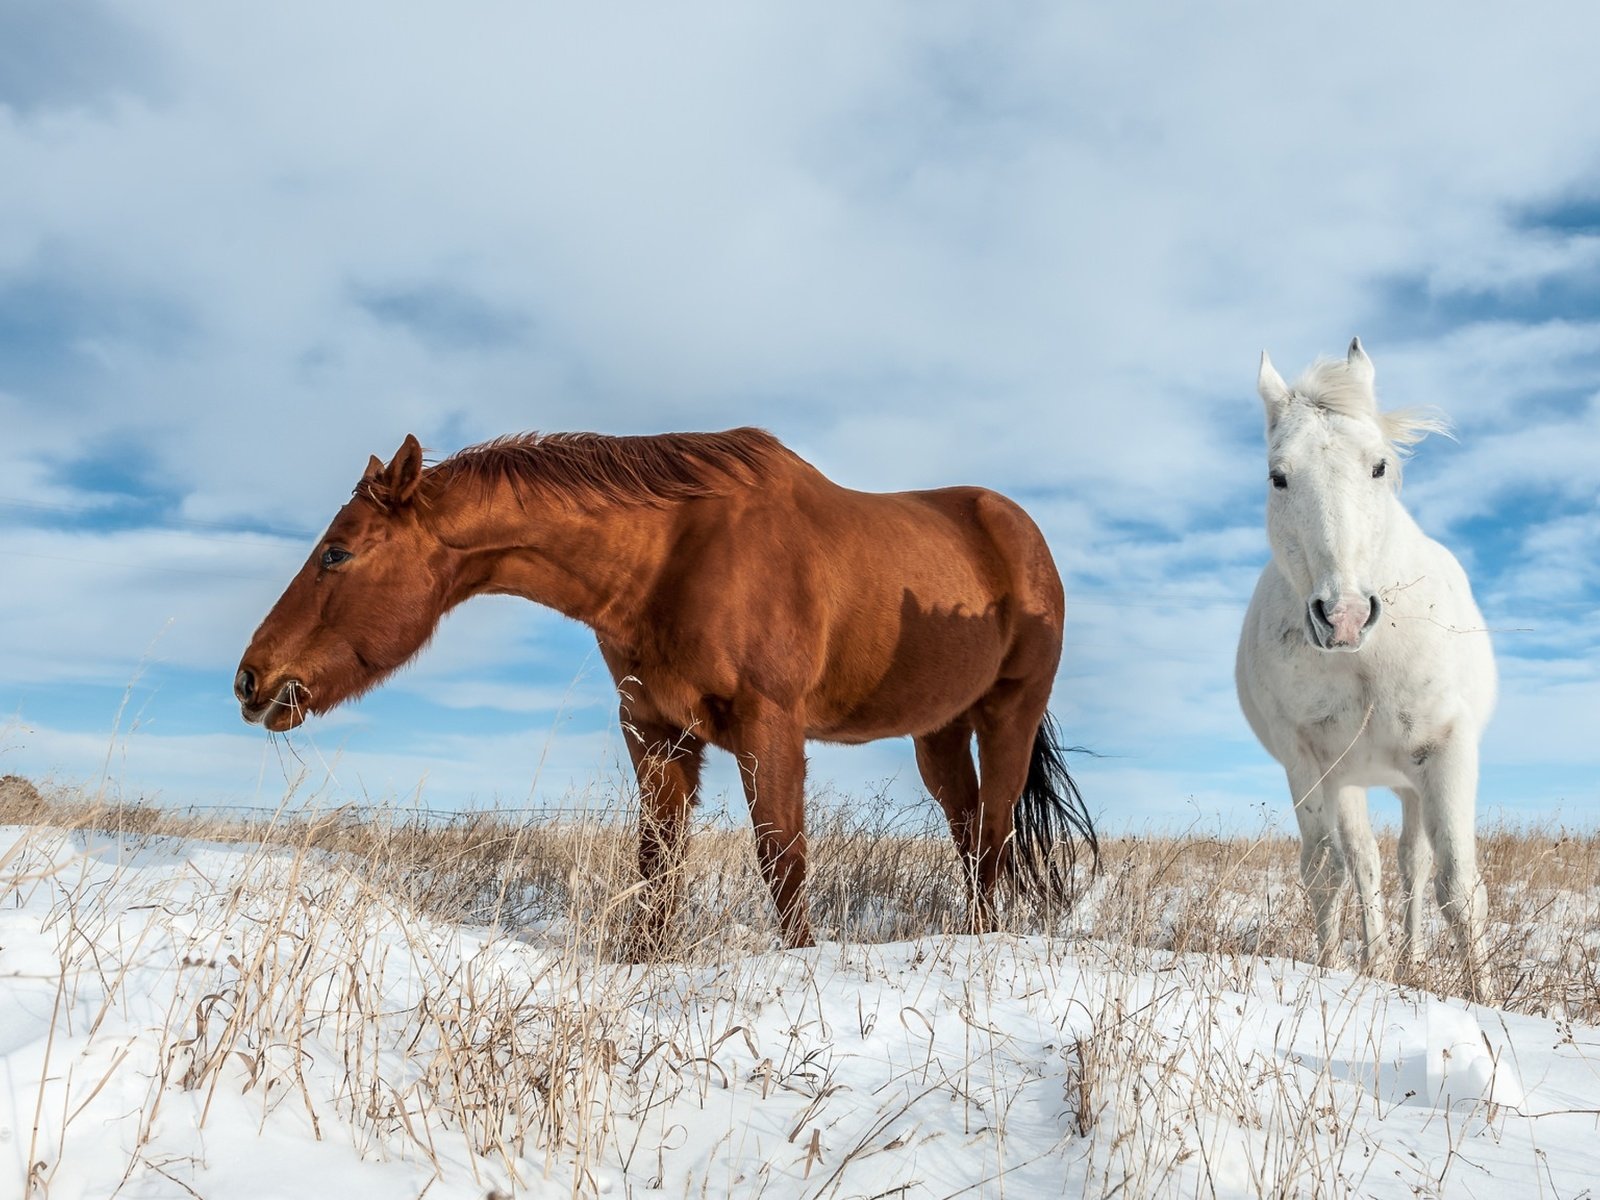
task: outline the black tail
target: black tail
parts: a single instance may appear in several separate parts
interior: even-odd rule
[[[1040,896],[1065,903],[1070,901],[1073,893],[1072,880],[1080,842],[1087,846],[1094,862],[1098,862],[1098,844],[1091,817],[1075,782],[1071,778],[1054,720],[1046,712],[1035,737],[1025,787],[1014,810],[1014,831],[1007,869],[1013,883]],[[1064,847],[1064,855],[1056,855],[1056,847]]]

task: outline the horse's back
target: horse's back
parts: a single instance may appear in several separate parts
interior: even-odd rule
[[[983,487],[965,486],[887,494],[853,493],[870,518],[891,504],[906,513],[908,537],[896,547],[896,558],[903,569],[920,571],[914,564],[932,554],[934,563],[945,570],[969,570],[989,592],[1008,597],[1025,607],[1043,613],[1060,610],[1063,602],[1060,576],[1041,530],[1021,506],[1006,496]]]
[[[1059,660],[1063,617],[1061,581],[1041,532],[1018,504],[980,486],[888,493],[859,492],[836,484],[811,470],[792,479],[728,506],[724,536],[704,552],[748,581],[725,590],[716,601],[760,635],[745,657],[771,675],[789,674],[775,686],[802,694],[811,737],[852,742],[928,731],[952,720],[1008,676],[1040,680],[1046,690]],[[759,590],[760,620],[750,624],[742,610],[751,585]],[[772,659],[772,646],[782,646],[782,662]]]

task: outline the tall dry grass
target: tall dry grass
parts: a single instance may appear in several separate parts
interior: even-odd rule
[[[534,825],[483,812],[447,822],[409,811],[287,811],[249,816],[98,804],[80,794],[0,779],[0,824],[31,827],[0,867],[0,890],[57,885],[52,918],[62,930],[60,1013],[84,1017],[79,988],[97,989],[92,1028],[123,1002],[118,988],[142,959],[169,954],[176,964],[164,1038],[139,1121],[149,1131],[176,1091],[201,1100],[202,1124],[218,1091],[298,1099],[315,1126],[328,1109],[385,1155],[399,1142],[443,1172],[435,1131],[454,1131],[481,1157],[486,1195],[556,1169],[575,1195],[598,1194],[606,1170],[656,1180],[663,1144],[650,1119],[716,1077],[718,1059],[741,1033],[736,999],[773,991],[782,958],[750,956],[773,945],[775,926],[748,830],[701,817],[683,866],[683,900],[662,957],[684,966],[648,972],[611,966],[608,955],[636,918],[635,833],[623,805],[576,820]],[[1244,991],[1265,956],[1310,960],[1315,952],[1292,839],[1270,831],[1258,837],[1159,836],[1109,839],[1069,913],[1012,902],[1004,912],[1014,931],[1057,935],[1038,951],[1046,975],[1063,954],[1093,958],[1110,985],[1092,1005],[1090,1029],[1062,1049],[1069,1128],[1085,1140],[1089,1175],[1102,1194],[1153,1195],[1175,1188],[1244,1113],[1260,1112],[1263,1078],[1292,1091],[1252,1133],[1259,1156],[1250,1166],[1259,1195],[1360,1192],[1332,1075],[1270,1074],[1199,1020],[1183,1055],[1173,1054],[1170,1028],[1226,990]],[[1600,835],[1495,828],[1479,840],[1490,891],[1493,983],[1508,1010],[1600,1024]],[[810,903],[818,936],[851,946],[930,936],[962,932],[966,913],[953,848],[931,817],[905,817],[881,802],[824,798],[812,809]],[[50,883],[44,866],[67,845],[160,848],[165,838],[246,846],[247,864],[236,882],[186,896],[131,947],[121,941],[127,890]],[[831,1096],[827,1045],[796,1040],[742,1085],[796,1090],[819,1115]],[[29,1150],[31,1195],[46,1196],[69,1131],[48,1129]],[[901,1134],[888,1118],[837,1161],[812,1193],[827,1195],[849,1162],[895,1148]],[[1398,981],[1448,995],[1465,993],[1448,954]],[[484,927],[479,957],[465,957],[437,932],[447,924]],[[1142,993],[1153,961],[1169,964],[1161,1003]],[[415,993],[396,997],[391,961],[406,958]],[[969,1081],[949,1081],[950,1102],[971,1103]]]
[[[281,848],[335,859],[383,894],[431,919],[495,927],[534,939],[566,929],[596,953],[632,919],[636,888],[634,816],[623,802],[595,806],[584,816],[544,824],[515,820],[491,810],[444,818],[413,810],[352,808],[248,815],[97,802],[67,789],[45,793],[10,775],[0,780],[0,823],[96,831],[132,839],[159,837]],[[1298,841],[1278,831],[1253,836],[1161,835],[1105,838],[1097,870],[1079,870],[1074,904],[1058,912],[1017,896],[1003,912],[1009,929],[1183,953],[1315,960],[1314,935],[1297,874]],[[1508,1011],[1600,1024],[1600,832],[1499,824],[1479,832],[1479,861],[1489,889],[1489,967],[1496,1002]],[[880,796],[859,800],[827,795],[812,798],[808,892],[816,934],[826,940],[875,943],[963,931],[967,911],[954,850],[935,813],[905,813]],[[776,944],[770,901],[756,870],[752,833],[713,817],[698,820],[681,869],[683,901],[661,957],[705,963]],[[1468,995],[1435,912],[1429,926],[1439,949],[1395,981],[1445,995]],[[1387,896],[1396,895],[1394,835],[1379,835]],[[1354,928],[1353,901],[1347,901],[1346,935]]]

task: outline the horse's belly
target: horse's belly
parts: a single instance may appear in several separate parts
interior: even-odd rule
[[[1404,767],[1405,759],[1399,752],[1390,751],[1381,753],[1358,756],[1348,756],[1338,764],[1339,782],[1362,787],[1378,787],[1396,789],[1411,786],[1414,781]]]
[[[993,676],[985,686],[974,683],[963,689],[956,690],[946,686],[934,689],[922,689],[915,693],[901,687],[891,687],[846,707],[829,705],[808,707],[807,736],[817,740],[846,744],[859,744],[889,738],[920,735],[944,727],[968,711],[993,683]]]
[[[858,745],[907,735],[912,731],[900,728],[893,722],[882,722],[871,725],[853,723],[841,724],[808,729],[807,739],[833,744]]]
[[[851,744],[926,733],[946,726],[971,709],[999,681],[1004,656],[998,642],[988,638],[969,646],[944,645],[941,652],[898,657],[892,666],[869,683],[858,682],[856,686],[825,688],[808,698],[806,716],[808,736],[819,740]]]
[[[888,708],[857,711],[842,719],[825,718],[808,723],[807,738],[838,744],[862,744],[885,739],[925,734],[947,726],[971,708],[971,702],[934,706],[920,706],[914,710]]]

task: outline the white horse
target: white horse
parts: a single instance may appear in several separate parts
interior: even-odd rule
[[[1374,367],[1356,338],[1345,361],[1320,360],[1288,387],[1263,352],[1257,386],[1266,411],[1268,453],[1267,528],[1274,561],[1262,572],[1246,615],[1237,657],[1236,680],[1241,706],[1258,739],[1285,769],[1301,835],[1301,873],[1313,910],[1321,962],[1330,964],[1339,949],[1340,906],[1347,874],[1353,877],[1362,920],[1362,964],[1371,971],[1382,959],[1383,925],[1379,859],[1367,809],[1366,788],[1389,787],[1402,802],[1399,866],[1405,916],[1401,955],[1409,963],[1421,953],[1423,890],[1434,858],[1436,898],[1465,958],[1470,987],[1478,987],[1487,896],[1477,868],[1474,834],[1479,739],[1495,704],[1496,676],[1491,644],[1462,566],[1447,549],[1423,533],[1398,499],[1402,459],[1428,432],[1445,430],[1442,419],[1413,412],[1379,412],[1373,390]]]

